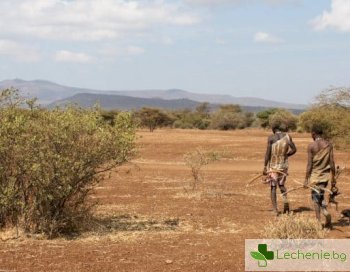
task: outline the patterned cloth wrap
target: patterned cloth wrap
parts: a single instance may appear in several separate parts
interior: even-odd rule
[[[285,184],[288,171],[288,156],[286,155],[288,151],[290,142],[290,137],[287,133],[284,136],[273,144],[271,148],[271,158],[269,164],[269,172],[267,179],[273,187],[278,186],[276,185],[282,186]]]

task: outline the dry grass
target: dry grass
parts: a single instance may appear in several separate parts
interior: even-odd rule
[[[283,215],[278,218],[277,221],[270,222],[264,229],[264,234],[265,238],[274,239],[320,239],[325,238],[326,230],[323,229],[321,224],[314,218],[301,214],[293,214],[288,215]]]

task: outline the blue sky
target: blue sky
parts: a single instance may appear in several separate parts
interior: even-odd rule
[[[0,80],[13,78],[50,80],[64,85],[89,88],[122,90],[179,88],[195,92],[229,94],[236,96],[251,96],[297,103],[308,103],[322,90],[331,86],[350,86],[350,0],[344,0],[152,0],[136,1],[114,0],[1,0],[0,5]]]

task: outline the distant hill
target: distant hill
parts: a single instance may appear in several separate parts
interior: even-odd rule
[[[125,96],[108,94],[80,93],[69,97],[52,103],[46,106],[50,108],[57,107],[62,107],[66,106],[70,104],[75,104],[87,108],[92,107],[98,103],[101,108],[109,110],[111,109],[130,110],[135,110],[139,109],[143,107],[150,107],[166,109],[170,110],[189,109],[195,109],[201,102],[191,100],[187,99],[172,99],[167,100],[159,98],[142,98]],[[243,110],[253,112],[258,112],[267,108],[265,107],[242,106]],[[219,108],[220,104],[209,104],[209,106],[213,111]],[[290,110],[298,115],[302,110],[295,109]]]
[[[280,108],[295,109],[303,110],[308,106],[300,104],[285,103],[258,98],[250,97],[235,97],[230,95],[214,94],[204,94],[194,93],[182,90],[176,89],[171,89],[169,90],[154,90],[132,91],[113,91],[114,94],[131,96],[131,97],[154,98],[160,98],[169,100],[172,99],[177,99],[184,98],[200,102],[207,102],[217,104],[238,104],[242,106],[262,107],[267,108],[276,107]]]
[[[82,107],[92,107],[97,103],[104,109],[119,109],[124,110],[139,109],[143,107],[151,107],[169,109],[184,109],[186,108],[193,109],[200,103],[198,102],[186,99],[182,99],[166,100],[158,98],[144,98],[132,97],[117,95],[100,94],[84,93],[79,93],[68,98],[61,100],[55,102],[48,105],[50,108],[58,106],[65,106],[69,104],[76,104]]]
[[[251,97],[234,97],[229,95],[213,94],[200,94],[177,89],[163,90],[144,90],[136,91],[132,90],[126,91],[98,90],[70,87],[61,85],[47,81],[41,80],[27,81],[19,79],[15,79],[13,80],[8,80],[0,81],[0,89],[12,87],[19,89],[23,95],[30,97],[37,97],[39,102],[44,105],[50,104],[54,102],[68,98],[78,94],[99,94],[126,96],[129,97],[149,99],[155,99],[156,102],[159,99],[173,101],[177,105],[180,103],[174,101],[187,99],[187,101],[198,102],[208,102],[212,104],[238,104],[242,106],[266,108],[273,107],[278,107],[290,109],[302,110],[306,108],[306,105],[286,103]],[[167,102],[163,102],[162,104],[167,104]],[[141,100],[134,100],[141,102]]]

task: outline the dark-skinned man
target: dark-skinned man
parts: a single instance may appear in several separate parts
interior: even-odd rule
[[[268,140],[263,173],[264,175],[268,175],[267,179],[270,184],[271,188],[271,199],[274,213],[278,215],[279,213],[277,205],[277,186],[278,186],[283,197],[284,207],[283,213],[289,213],[289,204],[287,196],[285,193],[287,191],[285,185],[289,165],[288,162],[288,158],[296,153],[296,147],[288,133],[286,133],[287,130],[285,126],[281,124],[276,122],[275,124],[272,124],[272,128],[273,134],[268,137]]]
[[[308,147],[307,151],[308,155],[308,159],[305,182],[304,181],[305,188],[307,185],[311,186],[319,192],[319,194],[313,190],[311,191],[312,199],[314,204],[316,215],[317,220],[321,221],[320,212],[325,216],[326,221],[324,227],[332,229],[331,216],[327,210],[326,203],[324,197],[324,190],[327,186],[330,181],[333,188],[336,184],[334,179],[335,173],[335,167],[333,151],[333,146],[329,141],[325,139],[324,134],[323,128],[321,124],[314,124],[311,130],[311,135],[314,141]]]

